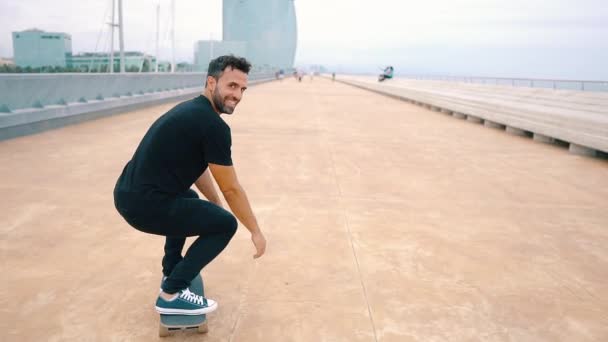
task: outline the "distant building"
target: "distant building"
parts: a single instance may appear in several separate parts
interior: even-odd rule
[[[12,32],[14,60],[15,64],[20,67],[27,67],[36,68],[48,66],[53,66],[66,67],[69,59],[72,53],[72,43],[70,34],[55,32],[48,32],[37,29],[31,29],[23,31],[17,32]]]
[[[169,61],[160,61],[158,62],[159,68],[159,72],[169,72],[171,69],[171,62]],[[154,70],[154,69],[155,68],[151,69]]]
[[[195,44],[195,51],[194,62],[201,71],[206,71],[210,59],[227,54],[232,54],[247,58],[252,64],[254,70],[273,68],[289,69],[293,67],[297,42],[297,31],[295,9],[293,0],[223,0],[223,41],[200,41]]]
[[[297,42],[297,30],[294,0],[223,0],[223,42],[233,41],[246,42],[246,52],[244,56],[256,66],[260,67],[293,68]]]
[[[14,61],[13,59],[0,57],[0,65],[6,65],[11,66],[15,65]]]
[[[110,62],[110,53],[94,53],[86,52],[71,56],[71,57],[68,61],[68,66],[77,69],[84,71],[90,71],[105,72],[109,71],[108,67]],[[125,59],[125,70],[130,71],[154,71],[156,61],[156,57],[140,52],[129,51],[124,53]],[[120,70],[120,54],[115,51],[113,60],[114,66],[114,71],[117,72]]]
[[[221,41],[205,40],[196,42],[194,48],[194,63],[197,67],[197,71],[207,71],[208,65],[211,59],[224,55],[233,54],[237,56],[246,56],[246,42],[230,41]]]
[[[179,72],[196,72],[200,71],[197,65],[191,63],[185,62],[181,62],[176,64],[176,71]]]
[[[75,55],[72,54],[72,44],[71,37],[68,33],[48,32],[37,29],[31,29],[18,32],[13,32],[13,42],[14,64],[23,68],[27,67],[36,68],[52,66],[53,67],[71,68],[78,69],[82,71],[90,71],[105,72],[109,71],[110,53],[97,53],[85,52]],[[140,52],[128,51],[124,53],[125,57],[125,69],[128,71],[152,71],[155,69],[156,57]],[[120,71],[120,56],[119,52],[114,52],[114,72]],[[164,71],[162,67],[158,69]]]

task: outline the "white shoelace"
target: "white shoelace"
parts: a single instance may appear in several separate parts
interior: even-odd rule
[[[204,297],[193,293],[188,289],[184,289],[180,295],[180,299],[181,298],[190,302],[196,304],[203,306],[205,304],[204,301]]]

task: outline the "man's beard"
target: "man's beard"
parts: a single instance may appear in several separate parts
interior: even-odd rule
[[[221,94],[217,88],[216,90],[212,96],[212,100],[215,107],[220,113],[231,114],[234,112],[237,103],[239,102],[235,100],[235,107],[231,107],[226,105],[224,99],[223,99]]]

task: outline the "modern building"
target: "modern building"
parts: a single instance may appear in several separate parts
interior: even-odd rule
[[[86,52],[75,55],[72,54],[72,44],[71,37],[68,33],[48,32],[37,29],[32,29],[13,33],[13,49],[15,65],[23,68],[57,67],[78,69],[82,71],[90,71],[105,72],[109,71],[110,53],[94,53]],[[125,60],[125,70],[130,71],[154,71],[156,62],[156,57],[141,52],[128,51],[124,52]],[[114,71],[118,72],[120,68],[120,57],[119,52],[114,52]],[[167,71],[160,66],[160,71]]]
[[[206,70],[210,59],[226,54],[232,54],[245,57],[252,62],[254,69],[265,69],[274,68],[291,69],[294,64],[297,41],[297,31],[295,9],[293,0],[223,0],[223,41],[198,41],[195,46],[195,64],[204,71]]]
[[[8,58],[0,57],[0,65],[4,65],[11,66],[15,65],[14,60],[10,58]]]
[[[90,71],[105,72],[109,71],[108,67],[110,62],[110,53],[82,53],[71,56],[68,60],[68,67],[70,67],[84,71]],[[124,52],[125,62],[125,70],[130,71],[153,71],[156,63],[156,57],[141,52],[131,51]],[[115,51],[113,60],[114,66],[114,71],[119,73],[120,67],[120,54]]]
[[[284,68],[293,68],[297,42],[297,30],[294,0],[223,0],[223,41],[237,41],[246,42],[246,56],[254,65]]]
[[[246,56],[246,42],[228,41],[205,40],[196,42],[194,48],[194,63],[197,67],[197,71],[207,71],[209,62],[214,58],[222,55],[233,54],[239,56]]]
[[[14,60],[15,64],[20,67],[27,67],[36,68],[50,66],[66,67],[71,56],[72,52],[72,43],[70,34],[55,32],[48,32],[37,29],[30,29],[24,31],[16,32],[12,32]]]

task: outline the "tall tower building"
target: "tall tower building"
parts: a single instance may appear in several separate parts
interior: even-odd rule
[[[197,65],[197,71],[207,71],[208,65],[211,60],[219,56],[231,54],[238,56],[246,56],[246,43],[235,41],[219,41],[206,40],[202,41],[197,41],[194,46],[194,64]]]
[[[244,42],[246,46],[246,57],[256,66],[262,67],[267,66],[285,68],[293,67],[295,56],[297,40],[297,30],[294,0],[223,0],[223,41],[235,41]]]

